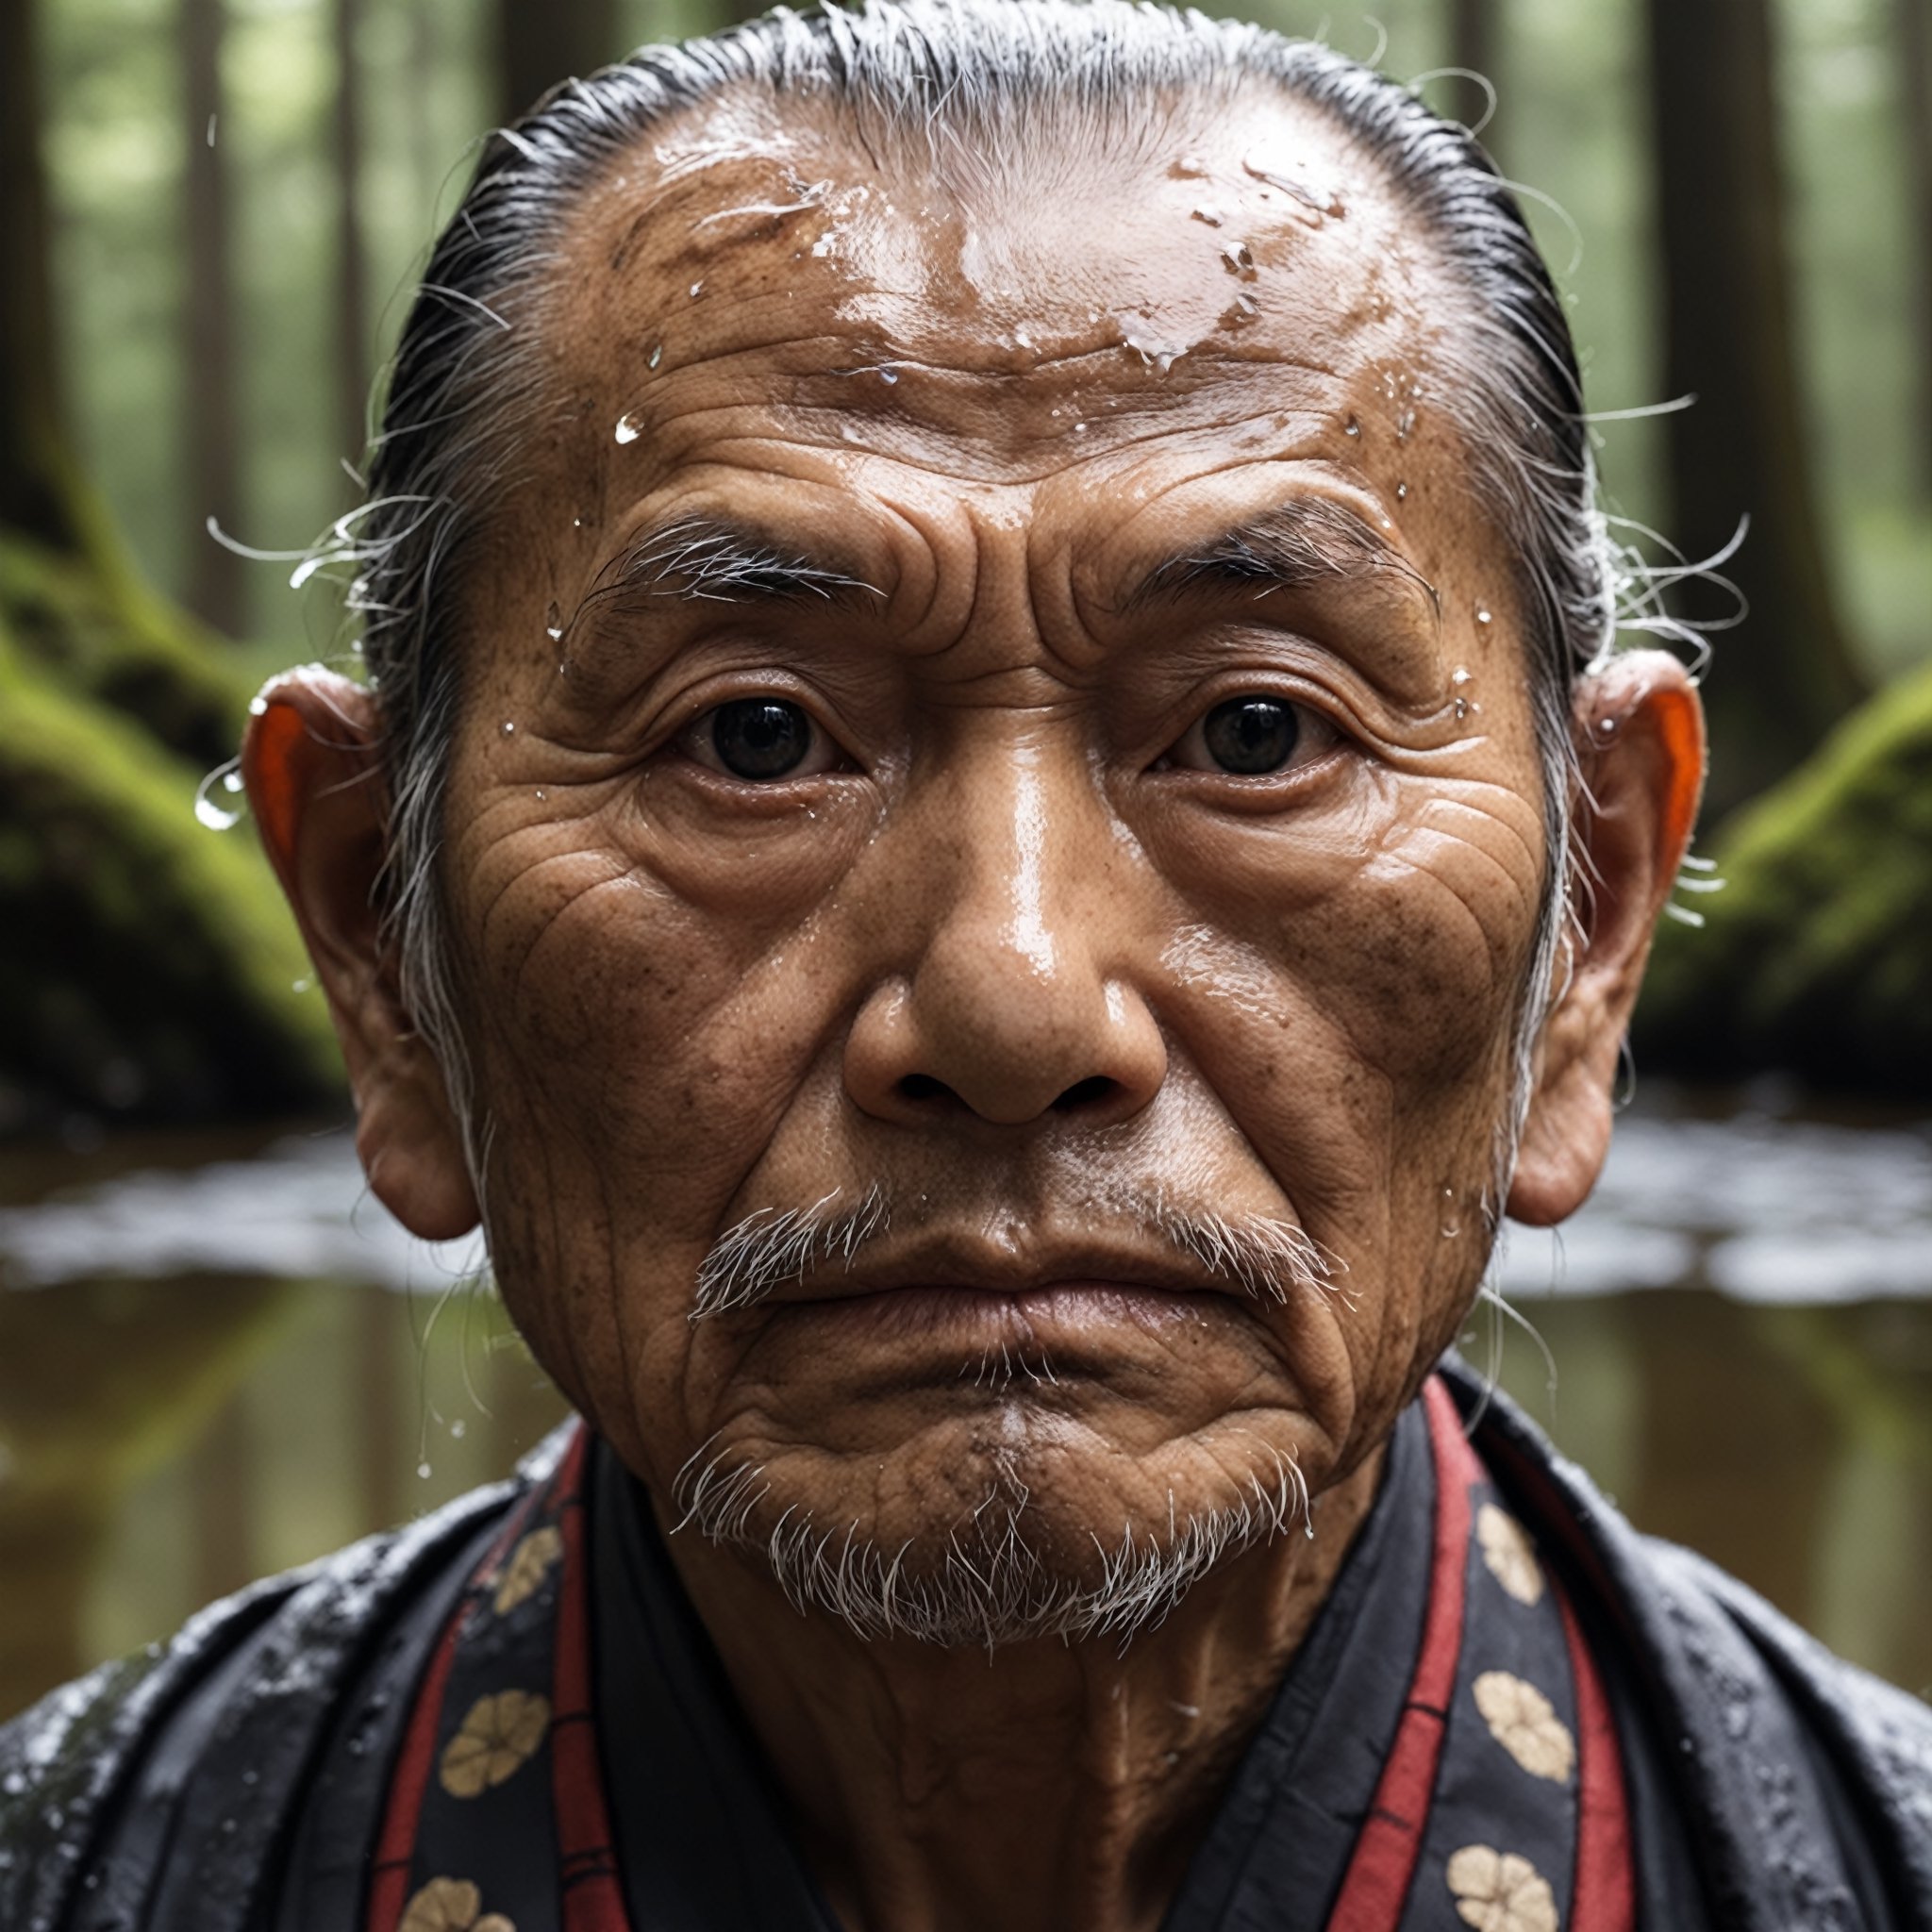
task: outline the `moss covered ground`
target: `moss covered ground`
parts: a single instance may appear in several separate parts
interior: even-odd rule
[[[235,749],[246,689],[224,673],[219,651],[104,575],[0,534],[0,1126],[75,1108],[118,1117],[176,1120],[311,1108],[340,1093],[340,1068],[320,997],[296,991],[308,960],[246,823],[224,836],[197,823],[192,804],[201,775]]]
[[[1667,924],[1658,940],[1635,1031],[1640,1067],[1729,1078],[1781,1068],[1824,1090],[1932,1096],[1932,663],[1884,691],[1846,720],[1803,767],[1722,828],[1714,852],[1724,889],[1695,901],[1707,922],[1701,929]]]

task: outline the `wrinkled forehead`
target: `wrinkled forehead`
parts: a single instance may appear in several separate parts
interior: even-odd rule
[[[1024,108],[1001,125],[863,126],[832,108],[746,91],[684,112],[651,132],[583,195],[540,318],[548,358],[590,412],[609,411],[614,441],[643,441],[727,399],[767,407],[795,425],[818,416],[872,418],[915,460],[947,460],[964,473],[1014,474],[1040,460],[1041,435],[1089,400],[1142,431],[1179,428],[1204,389],[1219,398],[1194,414],[1224,422],[1230,388],[1293,407],[1296,374],[1329,385],[1369,374],[1391,394],[1421,392],[1449,304],[1431,254],[1378,170],[1327,117],[1266,87],[1220,98]]]

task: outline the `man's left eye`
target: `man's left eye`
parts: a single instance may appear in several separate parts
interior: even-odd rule
[[[1272,775],[1312,761],[1329,748],[1336,736],[1334,728],[1306,708],[1277,696],[1256,693],[1237,696],[1213,707],[1189,729],[1161,761],[1166,767],[1248,776]]]
[[[682,748],[698,763],[740,780],[756,783],[814,775],[834,769],[840,761],[837,745],[799,704],[773,696],[760,696],[720,705],[698,718],[683,736]]]

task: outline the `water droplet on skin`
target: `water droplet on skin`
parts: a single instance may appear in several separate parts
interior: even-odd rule
[[[1457,1213],[1456,1193],[1453,1188],[1444,1186],[1441,1194],[1441,1210],[1440,1231],[1444,1239],[1454,1238],[1459,1234],[1459,1218]]]
[[[1487,625],[1492,622],[1491,612],[1486,608],[1478,607],[1475,613],[1476,622],[1480,625]]]
[[[698,298],[704,287],[704,281],[700,279],[690,286],[689,294],[691,299]]]
[[[889,385],[895,384],[899,378],[896,371],[886,367],[880,367],[877,372],[881,381]]]
[[[1191,218],[1211,227],[1222,226],[1223,217],[1217,208],[1208,204],[1194,207],[1191,211]]]
[[[1255,272],[1255,263],[1251,249],[1245,242],[1230,242],[1223,247],[1221,252],[1224,269],[1231,274],[1252,275]]]
[[[514,722],[507,720],[499,725],[499,732],[502,737],[508,738],[515,734],[516,726]]]
[[[637,440],[641,432],[640,426],[633,415],[627,413],[618,420],[614,429],[614,441],[620,444],[627,444]]]
[[[1310,226],[1320,226],[1324,217],[1341,217],[1346,212],[1338,192],[1330,186],[1312,181],[1307,161],[1299,158],[1279,159],[1268,155],[1252,155],[1244,158],[1243,169],[1249,175],[1285,192],[1307,211],[1302,218]]]
[[[1398,501],[1406,501],[1408,494],[1408,487],[1406,482],[1399,482],[1396,487],[1395,494]]]
[[[573,528],[580,530],[586,527],[586,520],[582,515],[573,517]]]
[[[1413,408],[1405,410],[1398,419],[1395,433],[1398,441],[1406,441],[1413,429],[1415,422],[1415,412]]]
[[[246,806],[239,804],[232,808],[223,805],[212,794],[217,791],[230,796],[241,794],[244,788],[236,760],[231,760],[204,776],[197,789],[193,807],[196,819],[201,824],[214,830],[227,830],[240,822]]]
[[[537,789],[534,793],[535,801],[541,803],[547,801],[547,792],[542,789]]]
[[[656,370],[659,365],[662,355],[662,343],[654,346],[650,353],[647,365],[649,369]]]
[[[248,708],[249,715],[257,717],[265,715],[268,709],[268,706],[264,698],[258,695],[250,701]]]
[[[561,611],[559,606],[553,601],[547,608],[545,624],[547,636],[553,641],[560,640],[564,633]]]
[[[1452,675],[1452,683],[1458,687],[1466,685],[1471,681],[1472,675],[1466,667],[1458,666]]]
[[[1085,422],[1076,422],[1074,426],[1076,434],[1085,434],[1088,426]]]
[[[1169,343],[1142,337],[1133,332],[1123,336],[1123,345],[1139,356],[1143,366],[1151,368],[1163,376],[1169,374],[1175,362],[1188,353],[1188,344],[1179,342]]]
[[[1350,439],[1359,439],[1361,432],[1359,421],[1352,415],[1346,422],[1344,432]]]

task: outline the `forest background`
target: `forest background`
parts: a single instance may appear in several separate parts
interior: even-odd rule
[[[354,1196],[346,1151],[233,1170],[225,1194],[196,1191],[239,1146],[237,1122],[339,1122],[345,1102],[322,1002],[267,871],[222,778],[251,691],[291,660],[356,661],[337,583],[218,545],[296,553],[353,504],[372,401],[429,242],[489,133],[564,75],[739,16],[724,0],[0,0],[0,1715],[87,1660],[166,1629],[192,1603],[490,1473],[557,1413],[495,1312],[483,1311],[485,1407],[461,1362],[398,1330],[393,1288],[423,1281],[341,1247],[311,1251],[303,1200]],[[1740,1165],[1707,1180],[1745,1216],[1824,1194],[1825,1258],[1778,1307],[1724,1312],[1716,1269],[1633,1282],[1645,1295],[1538,1313],[1572,1369],[1580,1448],[1647,1524],[1701,1542],[1840,1644],[1931,1689],[1932,1268],[1869,1307],[1824,1307],[1864,1293],[1845,1239],[1891,1219],[1896,1255],[1932,1158],[1932,0],[1256,0],[1237,11],[1375,63],[1473,125],[1515,181],[1572,309],[1609,508],[1654,561],[1716,553],[1750,520],[1727,574],[1750,615],[1714,635],[1712,786],[1701,846],[1727,885],[1692,874],[1661,937],[1636,1039],[1644,1071],[1742,1083]],[[1887,1108],[1833,1181],[1770,1161],[1757,1119],[1766,1076],[1827,1109]],[[1693,583],[1670,593],[1680,615],[1724,624],[1738,598]],[[1746,1481],[1766,1498],[1762,1547],[1726,1546]],[[224,1225],[254,1241],[251,1276],[207,1246]]]
[[[301,591],[231,545],[289,553],[354,503],[375,384],[430,237],[455,203],[485,132],[564,75],[737,16],[717,0],[6,0],[0,92],[8,186],[0,208],[0,656],[16,718],[0,722],[0,912],[34,937],[0,968],[0,1129],[73,1112],[177,1117],[302,1105],[337,1080],[315,999],[291,1006],[291,935],[246,860],[190,849],[153,816],[179,766],[225,757],[240,696],[286,661],[353,657],[336,582],[322,573]],[[1906,781],[1932,724],[1932,62],[1924,0],[1379,0],[1374,11],[1264,0],[1255,17],[1374,60],[1483,133],[1524,197],[1574,311],[1610,509],[1653,560],[1716,554],[1748,519],[1728,593],[1693,582],[1669,593],[1678,614],[1723,625],[1708,698],[1715,743],[1707,819],[1732,876],[1703,942],[1665,944],[1641,1038],[1658,1065],[1712,1073],[1784,1065],[1827,1086],[1932,1088],[1924,886],[1932,883],[1932,808]],[[1863,698],[1903,684],[1794,789],[1724,837],[1724,819],[1797,768]],[[89,747],[86,770],[54,759],[53,744]]]
[[[715,0],[5,0],[0,86],[0,917],[17,936],[0,967],[0,1130],[89,1118],[195,1117],[309,1104],[338,1082],[317,999],[293,996],[301,960],[249,852],[211,852],[163,802],[230,750],[237,708],[256,682],[289,660],[352,657],[337,584],[245,560],[208,533],[267,551],[297,550],[353,502],[375,383],[430,237],[454,205],[484,134],[563,75],[736,16]],[[1263,0],[1254,16],[1377,62],[1483,132],[1524,197],[1574,311],[1610,508],[1657,560],[1656,529],[1699,559],[1750,524],[1729,573],[1751,614],[1717,638],[1709,826],[1732,880],[1697,945],[1667,936],[1640,1037],[1654,1065],[1723,1074],[1785,1065],[1827,1087],[1932,1089],[1931,921],[1911,916],[1932,880],[1932,787],[1911,787],[1931,724],[1932,556],[1932,89],[1926,0],[1378,0],[1374,9]],[[1724,819],[1797,768],[1857,704],[1902,686],[1782,796],[1724,834]],[[1735,602],[1695,584],[1673,594],[1683,615],[1723,623]]]

